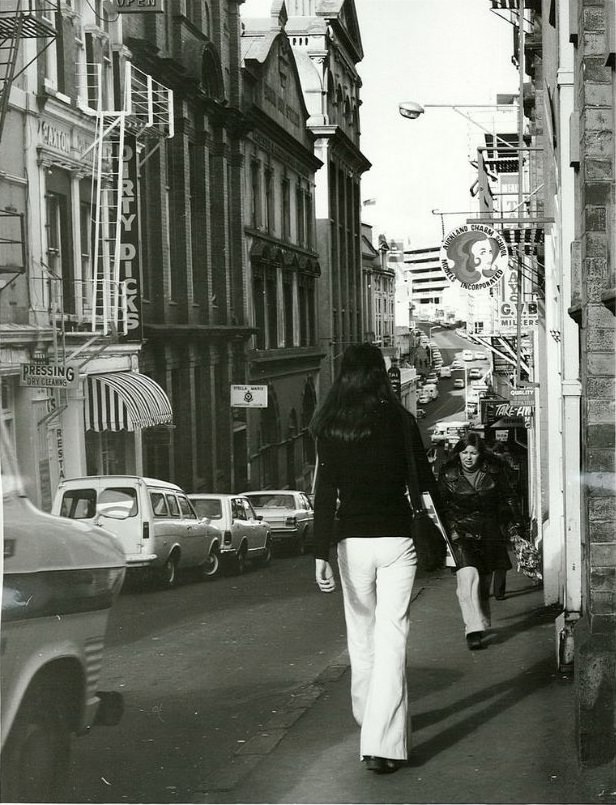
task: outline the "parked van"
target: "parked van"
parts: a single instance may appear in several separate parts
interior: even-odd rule
[[[110,613],[124,580],[126,559],[118,540],[108,531],[89,524],[65,520],[38,510],[25,494],[7,433],[0,422],[4,560],[3,567],[2,622],[1,724],[0,784],[3,802],[66,802],[70,782],[72,737],[85,734],[92,726],[116,726],[122,718],[123,702],[120,692],[99,690],[103,661],[105,637]]]
[[[427,383],[422,387],[422,392],[428,395],[432,400],[437,399],[439,395],[438,388],[436,383]]]
[[[187,496],[179,486],[165,481],[137,476],[89,476],[62,481],[58,486],[51,513],[103,526],[115,534],[126,552],[128,571],[153,574],[162,586],[171,587],[176,583],[176,570],[193,567],[199,568],[205,578],[218,574],[220,563],[221,532],[215,526],[200,520]]]

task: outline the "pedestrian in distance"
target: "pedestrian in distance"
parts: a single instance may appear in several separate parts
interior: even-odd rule
[[[519,535],[521,524],[520,507],[503,462],[487,451],[483,440],[477,433],[470,431],[454,446],[452,457],[441,467],[438,483],[441,509],[454,551],[456,561],[457,595],[464,624],[468,648],[472,650],[483,648],[482,636],[490,624],[489,598],[492,575],[495,571],[505,571],[511,568],[507,547],[508,541]]]
[[[360,728],[360,756],[369,770],[382,774],[396,771],[408,758],[409,730],[406,667],[406,647],[409,628],[409,608],[417,564],[416,551],[410,534],[413,513],[407,494],[407,458],[404,433],[409,433],[415,462],[418,491],[436,491],[436,482],[430,470],[415,418],[403,407],[392,390],[382,353],[376,346],[367,343],[350,346],[343,355],[340,372],[311,422],[311,432],[317,443],[318,464],[315,488],[313,537],[316,581],[321,591],[329,593],[336,589],[329,553],[335,543],[342,589],[351,669],[352,714]]]

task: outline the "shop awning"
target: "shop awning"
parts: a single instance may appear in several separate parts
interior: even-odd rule
[[[170,402],[164,390],[153,380],[147,376],[136,372],[118,372],[88,376],[85,406],[85,430],[102,431],[128,431],[172,423],[173,416]]]

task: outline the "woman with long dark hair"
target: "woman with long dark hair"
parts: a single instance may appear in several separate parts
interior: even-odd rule
[[[505,571],[512,567],[507,550],[507,541],[517,534],[521,526],[521,513],[516,494],[510,484],[506,467],[502,461],[489,453],[482,438],[476,432],[469,432],[455,445],[452,458],[441,467],[438,486],[443,517],[448,528],[457,564],[457,594],[464,623],[468,648],[472,650],[483,648],[482,634],[490,625],[489,597],[492,574],[496,571]]]
[[[318,465],[315,494],[314,545],[316,583],[323,592],[332,592],[336,585],[329,559],[332,543],[337,543],[338,564],[342,586],[352,678],[351,685],[353,715],[361,728],[360,755],[369,769],[378,773],[394,772],[408,757],[408,717],[406,667],[406,645],[409,627],[409,608],[416,567],[416,555],[410,531],[413,514],[407,495],[407,456],[405,450],[404,426],[410,429],[420,491],[434,491],[435,483],[414,417],[401,406],[390,385],[383,357],[378,347],[367,343],[349,347],[344,354],[339,373],[311,424],[311,432],[317,442]]]

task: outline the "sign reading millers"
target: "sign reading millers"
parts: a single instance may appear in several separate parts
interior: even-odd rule
[[[231,407],[246,407],[267,408],[268,404],[268,389],[267,385],[231,385]]]
[[[29,364],[21,364],[21,368],[20,385],[29,387],[64,388],[76,388],[79,378],[78,367],[71,365],[27,363]]]
[[[500,233],[489,226],[481,224],[470,224],[461,226],[449,232],[443,241],[440,253],[440,264],[449,281],[459,283],[464,289],[475,290],[491,287],[500,280],[508,266],[509,254],[508,246]]]

